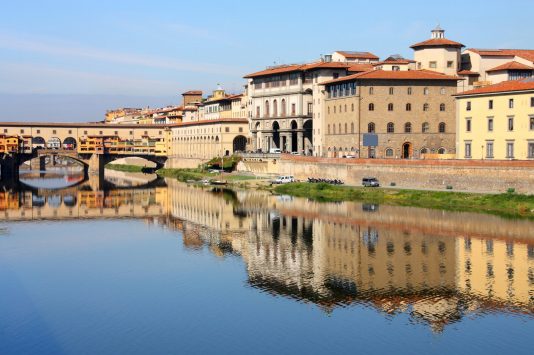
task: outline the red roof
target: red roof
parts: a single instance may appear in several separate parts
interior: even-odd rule
[[[301,64],[297,64],[285,65],[273,67],[260,71],[246,75],[244,78],[250,78],[280,74],[299,71],[306,71],[319,69],[332,68],[347,68],[352,65],[348,63],[340,62],[312,62],[314,63]]]
[[[185,92],[181,94],[183,95],[202,95],[202,91],[198,90],[192,90],[188,91]]]
[[[359,59],[372,59],[377,60],[380,58],[379,57],[370,52],[366,52],[346,51],[335,51],[338,53],[342,55],[346,58]]]
[[[414,49],[418,48],[427,47],[439,47],[443,46],[448,47],[456,47],[460,48],[465,46],[464,45],[458,42],[457,42],[443,38],[433,38],[435,39],[431,39],[421,42],[417,43],[411,46],[410,47]]]
[[[530,66],[529,66],[515,61],[511,61],[501,65],[488,70],[486,71],[489,72],[499,71],[510,70],[533,70],[534,68]]]
[[[365,72],[351,75],[321,83],[322,85],[347,81],[354,80],[370,80],[374,79],[391,80],[463,80],[460,78],[455,76],[451,76],[427,70],[395,71],[375,70]]]
[[[461,70],[457,72],[457,75],[474,76],[478,76],[481,75],[477,72],[474,72],[469,70]]]
[[[476,53],[482,56],[508,57],[512,57],[517,56],[528,60],[534,62],[534,50],[518,49],[480,49],[470,48],[466,50]]]
[[[460,96],[481,94],[500,93],[506,92],[534,90],[534,80],[513,80],[511,81],[506,81],[496,84],[472,90],[466,91],[453,96]]]
[[[373,70],[373,64],[352,64],[352,65],[348,67],[348,71],[353,73],[362,72]]]

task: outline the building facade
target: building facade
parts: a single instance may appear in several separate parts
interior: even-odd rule
[[[461,93],[456,96],[457,104],[457,159],[520,159],[534,159],[534,79],[518,81],[508,81]]]
[[[420,158],[427,154],[451,154],[455,152],[455,107],[452,95],[456,92],[458,78],[428,71],[391,71],[375,70],[368,72],[347,76],[324,83],[325,88],[323,113],[325,130],[323,156],[330,157],[338,157],[347,156],[379,158]],[[377,140],[377,145],[369,145],[364,142],[366,136]]]

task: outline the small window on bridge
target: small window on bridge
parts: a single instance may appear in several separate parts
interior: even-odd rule
[[[40,134],[40,130],[36,130],[36,133],[39,134]]]
[[[129,131],[129,134],[132,135],[133,135],[133,131]]]
[[[8,133],[8,129],[4,129],[4,133]]]
[[[118,135],[118,131],[114,131],[114,134],[117,135]]]
[[[24,129],[21,129],[20,132],[22,134],[24,134]]]
[[[69,129],[68,134],[72,134],[72,130],[70,130]]]
[[[148,135],[148,131],[144,131],[144,135]]]
[[[84,131],[84,135],[87,135],[89,133],[86,131]]]
[[[99,135],[103,135],[103,131],[99,131]]]
[[[53,134],[57,134],[56,130],[53,130],[52,134],[53,132]]]

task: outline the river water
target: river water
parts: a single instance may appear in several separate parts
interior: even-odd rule
[[[209,353],[302,354],[476,354],[531,354],[534,343],[534,221],[505,219],[489,215],[355,203],[321,203],[258,191],[240,191],[192,186],[168,180],[127,176],[135,184],[121,183],[116,175],[104,185],[65,179],[65,189],[58,189],[56,173],[53,187],[28,178],[25,183],[0,192],[0,354],[205,354]]]

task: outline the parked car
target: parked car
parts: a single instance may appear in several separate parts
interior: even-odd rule
[[[367,177],[362,179],[362,185],[366,187],[380,187],[378,179],[371,177]]]
[[[271,148],[269,151],[270,154],[279,154],[281,153],[281,149],[277,148]]]
[[[346,158],[353,159],[357,157],[354,155],[347,155],[342,157]]]
[[[284,184],[288,183],[295,182],[295,180],[293,176],[278,176],[271,182],[274,184]]]

